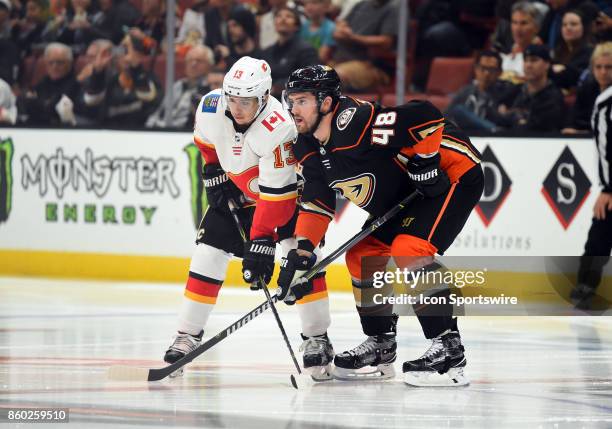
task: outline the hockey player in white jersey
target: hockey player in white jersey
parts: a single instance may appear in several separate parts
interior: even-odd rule
[[[163,359],[172,364],[197,347],[201,342],[206,324],[225,278],[228,265],[233,255],[243,258],[242,267],[244,280],[254,285],[259,277],[269,284],[273,273],[276,243],[280,242],[284,257],[288,250],[295,247],[293,232],[296,217],[297,183],[292,146],[297,133],[293,119],[283,108],[280,102],[270,95],[271,77],[269,65],[265,61],[244,57],[235,63],[225,76],[222,89],[212,91],[203,97],[196,112],[194,132],[194,141],[204,158],[203,175],[208,204],[197,234],[195,251],[192,257],[178,322],[177,334]],[[305,368],[317,380],[330,378],[329,366],[335,356],[326,332],[330,322],[328,298],[324,275],[313,279],[311,292],[297,300],[297,308],[301,319]],[[240,205],[239,215],[244,229],[249,232],[249,241],[245,244],[229,211],[229,199]]]

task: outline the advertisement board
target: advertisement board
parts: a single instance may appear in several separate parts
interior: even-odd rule
[[[206,205],[200,174],[202,160],[188,133],[73,130],[47,130],[3,129],[0,141],[0,252],[3,256],[0,268],[2,274],[82,276],[166,280],[183,280],[194,245],[196,227]],[[590,224],[593,204],[598,194],[595,147],[589,139],[474,138],[473,143],[482,152],[485,175],[485,192],[462,232],[446,254],[450,256],[572,256],[581,254]],[[326,252],[331,251],[359,230],[368,215],[353,205],[339,199],[337,213],[326,237]],[[340,259],[331,272],[346,272]],[[233,264],[231,280],[240,277]]]

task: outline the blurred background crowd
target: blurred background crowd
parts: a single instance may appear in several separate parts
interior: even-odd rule
[[[221,86],[225,71],[242,55],[265,59],[271,65],[274,96],[279,96],[287,76],[296,68],[318,63],[333,65],[342,79],[345,92],[387,105],[396,105],[395,85],[400,1],[408,1],[409,13],[405,70],[407,78],[406,98],[427,98],[467,130],[486,133],[515,132],[589,133],[592,107],[597,96],[612,83],[612,0],[295,0],[176,0],[173,32],[168,43],[165,0],[0,0],[0,123],[11,125],[51,127],[80,127],[190,129],[200,96]],[[175,60],[171,113],[164,102],[169,43]]]

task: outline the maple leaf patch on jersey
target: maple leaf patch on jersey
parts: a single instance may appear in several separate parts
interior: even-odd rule
[[[217,110],[217,108],[220,96],[219,94],[208,94],[204,99],[202,103],[202,112],[207,113],[215,113]]]
[[[285,118],[278,112],[274,111],[267,116],[267,117],[262,120],[262,123],[266,129],[268,129],[270,132],[274,130],[280,123],[285,122]]]

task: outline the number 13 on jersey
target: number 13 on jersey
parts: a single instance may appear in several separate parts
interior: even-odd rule
[[[279,169],[284,167],[286,165],[292,165],[296,163],[296,160],[293,154],[292,146],[294,141],[290,141],[276,147],[273,152],[275,160],[274,163],[274,167]]]

